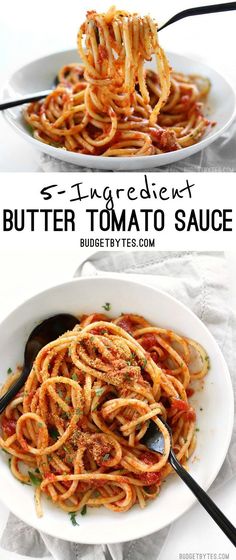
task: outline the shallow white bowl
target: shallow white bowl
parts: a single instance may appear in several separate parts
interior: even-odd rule
[[[151,323],[173,329],[198,341],[204,346],[210,357],[211,369],[205,380],[204,389],[194,397],[193,402],[197,412],[198,440],[194,458],[189,461],[189,470],[192,475],[204,489],[208,488],[216,476],[226,455],[230,440],[233,422],[233,397],[230,376],[224,359],[214,339],[202,322],[187,308],[169,295],[138,283],[106,277],[102,278],[77,279],[52,288],[35,296],[16,309],[0,326],[0,361],[1,383],[5,378],[8,367],[14,369],[17,364],[22,364],[24,345],[31,330],[37,323],[49,316],[62,312],[69,312],[77,314],[103,311],[102,307],[106,301],[111,302],[111,310],[109,314],[115,316],[123,312],[137,313],[145,316]],[[48,501],[43,499],[44,516],[40,520],[36,517],[32,487],[20,484],[12,475],[8,467],[8,459],[6,453],[0,452],[1,475],[0,480],[0,493],[1,499],[13,513],[30,525],[48,534],[74,542],[89,543],[105,543],[120,542],[138,538],[159,530],[179,517],[194,503],[195,499],[191,492],[177,476],[170,476],[162,487],[159,497],[142,510],[137,506],[122,514],[109,511],[104,508],[88,508],[87,516],[78,515],[79,526],[72,526],[69,516]]]
[[[209,108],[208,117],[217,123],[215,127],[211,128],[201,141],[194,145],[177,151],[145,157],[127,157],[113,158],[80,154],[71,152],[45,144],[33,138],[22,118],[22,107],[18,107],[7,110],[4,113],[6,119],[23,138],[35,146],[35,148],[53,157],[80,166],[104,170],[136,171],[136,170],[152,168],[176,162],[198,152],[213,142],[227,129],[234,117],[236,104],[234,91],[228,82],[214,70],[203,64],[178,54],[167,53],[171,66],[177,71],[189,74],[199,74],[210,79],[212,86],[208,104]],[[34,61],[21,68],[13,74],[3,92],[3,98],[13,98],[33,92],[44,90],[50,88],[59,69],[64,65],[79,60],[76,49],[53,54]],[[155,68],[153,61],[150,66]]]

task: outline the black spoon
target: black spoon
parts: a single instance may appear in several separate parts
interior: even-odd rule
[[[202,15],[204,14],[222,12],[236,10],[236,2],[229,2],[227,3],[223,3],[210,5],[187,9],[178,13],[169,20],[159,28],[159,32],[171,24],[176,22],[184,18],[196,15]],[[0,103],[0,111],[24,104],[40,100],[40,99],[44,98],[52,92],[52,88],[48,90],[39,92],[32,93],[14,100],[10,99]],[[56,84],[57,77],[54,82]]]
[[[58,314],[45,320],[35,327],[31,333],[26,343],[24,355],[24,363],[22,373],[18,379],[0,399],[0,415],[23,386],[28,377],[35,359],[38,353],[45,345],[54,340],[67,331],[72,330],[79,321],[75,316],[68,314]]]
[[[172,433],[168,424],[161,418],[161,420],[169,432],[171,440],[171,446],[168,460],[175,471],[195,495],[201,504],[214,520],[233,544],[236,546],[236,529],[206,493],[183,467],[177,459],[172,447]],[[152,420],[144,436],[141,441],[146,447],[152,451],[162,454],[164,453],[164,439],[163,435],[155,423]]]

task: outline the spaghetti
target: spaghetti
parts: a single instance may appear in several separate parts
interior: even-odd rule
[[[187,398],[193,392],[190,386],[191,381],[203,378],[208,370],[208,360],[205,352],[199,344],[172,331],[150,325],[144,318],[137,315],[122,315],[113,321],[103,314],[94,314],[82,317],[75,329],[66,333],[46,346],[38,353],[29,376],[23,388],[7,407],[0,420],[1,428],[0,446],[11,455],[11,469],[14,476],[25,484],[33,480],[36,485],[35,497],[38,516],[42,515],[41,494],[47,495],[57,506],[68,512],[76,512],[86,506],[94,507],[102,505],[113,511],[124,512],[137,503],[142,507],[158,495],[162,482],[171,471],[168,461],[170,438],[162,419],[166,420],[172,429],[174,450],[180,462],[184,465],[196,446],[195,412]],[[164,438],[165,448],[163,455],[148,451],[141,441],[151,420],[156,423]],[[7,382],[1,392],[6,391],[20,373],[16,372]]]
[[[87,12],[86,20],[80,28],[78,35],[78,51],[83,63],[67,65],[59,71],[57,88],[42,102],[33,103],[27,107],[24,115],[33,132],[35,138],[45,143],[71,151],[86,154],[110,157],[131,156],[147,156],[180,149],[191,145],[199,141],[211,123],[203,116],[203,106],[210,88],[209,80],[196,76],[187,76],[171,71],[165,54],[158,42],[157,26],[149,16],[144,17],[111,8],[106,14],[99,14],[94,11]],[[144,63],[151,60],[153,54],[156,58],[157,72],[145,68]]]

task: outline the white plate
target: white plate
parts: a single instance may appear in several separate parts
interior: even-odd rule
[[[124,280],[106,278],[77,279],[52,288],[35,296],[16,309],[0,326],[0,362],[1,382],[6,377],[5,373],[10,366],[13,370],[17,363],[22,363],[24,345],[29,334],[37,322],[51,315],[62,312],[69,312],[77,314],[103,311],[104,302],[110,302],[112,307],[110,314],[115,316],[122,312],[131,312],[143,315],[152,323],[171,328],[198,341],[204,346],[210,357],[211,369],[205,380],[204,388],[200,394],[196,394],[195,403],[197,413],[198,441],[194,461],[189,460],[189,470],[192,475],[204,489],[208,488],[215,478],[224,460],[229,445],[233,422],[233,395],[229,372],[222,355],[214,339],[202,322],[187,308],[168,295],[141,284]],[[115,513],[102,508],[89,508],[86,516],[78,515],[79,526],[73,527],[68,515],[46,500],[43,500],[44,515],[40,520],[36,517],[32,487],[20,484],[12,475],[8,467],[8,459],[5,453],[0,452],[1,475],[0,480],[0,498],[14,514],[37,529],[53,536],[76,542],[87,543],[104,543],[121,542],[142,537],[160,529],[173,521],[181,515],[194,503],[195,499],[191,492],[177,476],[170,476],[162,487],[159,497],[146,506],[143,511],[137,506],[125,513]]]
[[[39,150],[61,160],[80,166],[105,170],[114,170],[133,171],[165,165],[185,158],[201,150],[217,139],[226,129],[233,120],[236,105],[234,91],[226,80],[214,70],[199,62],[178,54],[167,53],[171,66],[177,71],[185,73],[193,73],[205,76],[210,79],[212,86],[208,104],[210,109],[208,113],[209,118],[218,123],[197,144],[177,151],[145,157],[127,157],[113,158],[80,154],[71,152],[50,146],[34,139],[24,123],[22,116],[22,107],[17,107],[4,112],[6,119],[23,138],[32,144]],[[15,72],[4,89],[3,98],[14,98],[18,96],[50,88],[59,69],[65,64],[80,60],[75,49],[50,55],[32,62]],[[152,62],[151,67],[156,67]]]

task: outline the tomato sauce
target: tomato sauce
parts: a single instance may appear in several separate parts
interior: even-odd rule
[[[16,421],[13,419],[9,419],[4,416],[2,419],[2,422],[1,422],[3,430],[7,437],[9,437],[16,433]]]
[[[160,471],[156,472],[152,472],[140,473],[139,475],[135,475],[138,479],[142,481],[145,486],[150,486],[154,484],[159,484],[161,480],[161,476]],[[156,461],[155,462],[155,458],[152,453],[146,451],[141,454],[139,459],[148,465],[152,465],[159,461],[157,456]]]
[[[156,345],[157,345],[157,343],[155,335],[151,333],[146,333],[142,338],[141,343],[142,347],[146,350],[151,350],[149,349]]]
[[[129,333],[132,333],[132,326],[133,328],[132,322],[128,315],[124,316],[123,316],[119,319],[118,326],[124,330]]]
[[[108,55],[106,47],[103,45],[99,44],[98,49],[98,62],[101,63],[108,58]]]

